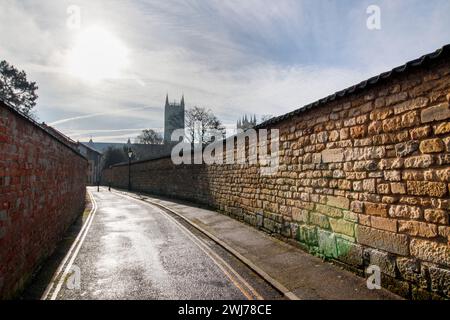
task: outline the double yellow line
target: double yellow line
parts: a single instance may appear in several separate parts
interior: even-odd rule
[[[148,206],[155,209],[170,221],[175,224],[177,228],[181,231],[209,257],[219,268],[227,277],[242,293],[248,300],[263,300],[263,298],[246,280],[223,259],[215,252],[202,240],[193,234],[192,232],[166,212],[158,207],[152,204],[134,198],[134,197],[122,194],[114,193],[120,196]]]
[[[64,283],[76,257],[85,239],[94,218],[95,214],[97,210],[97,204],[91,192],[87,191],[91,201],[92,207],[89,213],[86,221],[62,262],[53,276],[49,284],[43,294],[40,300],[56,300],[57,297]],[[53,290],[54,286],[56,288]]]

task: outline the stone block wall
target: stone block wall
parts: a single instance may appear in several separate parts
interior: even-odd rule
[[[53,250],[67,228],[84,209],[86,180],[87,160],[70,147],[66,145],[31,121],[0,102],[0,299],[11,298],[21,290],[36,268]]]
[[[313,254],[333,260],[361,274],[370,265],[378,265],[381,269],[383,286],[407,298],[420,299],[450,297],[450,233],[449,220],[450,198],[450,60],[447,56],[389,76],[373,85],[349,91],[341,97],[317,104],[313,108],[264,124],[264,128],[280,129],[280,165],[277,174],[270,176],[261,176],[257,165],[174,165],[169,158],[136,163],[131,166],[132,188],[137,190],[196,201],[210,206],[284,239],[296,243]],[[118,187],[126,187],[128,182],[128,166],[116,166],[104,172],[104,179]]]

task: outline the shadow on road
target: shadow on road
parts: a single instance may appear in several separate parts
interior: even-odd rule
[[[86,207],[84,211],[68,229],[61,240],[57,245],[54,251],[38,268],[33,275],[30,282],[19,297],[20,300],[40,300],[56,271],[66,255],[67,254],[80,231],[92,206],[88,195],[86,195]]]

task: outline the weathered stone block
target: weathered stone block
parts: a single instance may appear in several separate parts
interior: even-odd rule
[[[443,224],[445,225],[449,223],[449,217],[448,213],[444,210],[438,209],[425,209],[424,213],[424,217],[426,221],[439,224]]]
[[[445,146],[442,140],[438,138],[433,138],[435,139],[430,139],[422,141],[420,144],[420,151],[423,153],[435,153],[442,152],[445,148]]]
[[[408,93],[406,92],[399,92],[386,97],[386,106],[389,106],[396,103],[404,101],[408,98]]]
[[[294,221],[306,223],[308,222],[308,217],[309,215],[307,210],[299,208],[294,207],[291,211],[292,213],[292,218]]]
[[[377,146],[375,147],[365,147],[363,150],[363,159],[369,160],[372,159],[381,159],[385,157],[386,155],[386,148],[383,146]],[[356,153],[356,158],[355,156],[349,159],[349,160],[355,158],[355,159],[359,158],[357,154]]]
[[[436,163],[439,165],[446,165],[450,164],[450,154],[440,154],[438,155],[437,156]]]
[[[396,275],[396,263],[395,258],[393,255],[374,249],[365,249],[363,254],[368,256],[369,264],[378,266],[383,273],[393,277],[397,276]]]
[[[426,168],[432,165],[433,164],[433,160],[432,156],[427,154],[427,155],[416,156],[405,159],[404,164],[405,168]]]
[[[373,160],[367,160],[369,161],[365,161],[365,167],[364,165],[365,170],[369,171],[373,171],[377,170],[378,166],[377,162]]]
[[[421,112],[421,121],[422,123],[426,123],[434,121],[444,120],[448,118],[450,118],[450,110],[448,101],[434,106],[430,107],[426,109]]]
[[[388,214],[387,206],[386,204],[376,203],[372,203],[366,202],[364,205],[364,210],[365,214],[370,215],[378,216],[382,216],[386,217]]]
[[[450,136],[443,138],[443,144],[444,142],[446,152],[450,152]]]
[[[351,138],[356,139],[364,137],[366,134],[366,130],[367,130],[365,125],[362,125],[360,126],[351,127],[350,130],[350,134]]]
[[[445,134],[450,132],[450,122],[444,122],[439,124],[435,126],[434,127],[434,132],[436,135]]]
[[[398,222],[399,224],[399,232],[403,232],[413,236],[418,236],[428,238],[432,238],[437,236],[438,232],[437,225],[416,221],[402,221],[402,220]]]
[[[380,121],[374,121],[370,123],[368,127],[368,131],[369,135],[380,134],[382,131],[382,122]]]
[[[354,231],[355,223],[347,221],[343,219],[341,219],[329,218],[329,222],[331,226],[332,231],[341,234],[351,237],[354,237]]]
[[[418,239],[412,238],[410,245],[411,255],[425,261],[433,262],[439,264],[443,265],[450,266],[450,248],[449,244],[441,243],[429,240]]]
[[[363,182],[363,190],[367,192],[374,193],[375,193],[376,189],[375,188],[375,179],[364,179]]]
[[[337,236],[336,241],[338,259],[343,262],[353,266],[361,266],[363,263],[363,248],[362,246],[346,240],[338,237]]]
[[[418,207],[411,206],[407,205],[394,205],[390,207],[389,212],[389,216],[394,217],[400,218],[419,219],[421,216],[421,209]]]
[[[406,192],[406,185],[403,183],[396,183],[394,182],[390,184],[391,188],[391,192],[394,194],[405,194]]]
[[[330,227],[327,216],[324,215],[317,212],[311,212],[310,215],[310,223],[319,227],[323,229],[329,229]]]
[[[323,230],[318,229],[318,240],[319,252],[323,254],[326,257],[333,258],[337,258],[338,256],[336,241],[336,237],[333,233]]]
[[[441,237],[446,238],[447,238],[449,244],[450,242],[450,227],[446,226],[438,226],[438,232]]]
[[[236,217],[241,218],[243,218],[243,212],[242,208],[234,207],[229,207],[229,212]]]
[[[345,140],[349,138],[349,128],[342,128],[341,130],[340,128],[339,134],[341,138],[341,140]]]
[[[322,156],[321,153],[314,153],[312,156],[312,162],[316,164],[320,164],[322,160]]]
[[[431,282],[431,289],[434,291],[441,292],[448,297],[450,297],[450,270],[443,269],[438,267],[431,266],[428,268]]]
[[[387,181],[401,181],[401,172],[397,170],[387,170],[389,171],[384,171],[384,179]]]
[[[331,195],[327,196],[327,204],[330,206],[339,208],[344,209],[349,209],[350,204],[350,200],[348,198],[336,196],[329,196]]]
[[[357,242],[361,244],[365,245],[382,250],[397,254],[406,256],[409,255],[408,238],[406,235],[399,234],[367,227],[359,225],[357,228]]]
[[[424,97],[420,97],[413,100],[409,100],[399,104],[393,106],[394,112],[394,114],[399,114],[408,111],[425,107],[429,103],[429,99]]]
[[[256,226],[256,215],[247,213],[244,213],[244,214],[243,218],[245,222],[253,226]]]
[[[389,159],[381,159],[378,165],[378,169],[381,170],[386,170],[399,169],[403,167],[404,160],[401,158],[393,158]]]
[[[447,194],[447,187],[445,183],[441,182],[418,181],[407,181],[407,190],[408,194],[417,195],[427,195],[433,197],[442,197]]]
[[[301,242],[311,246],[317,246],[318,244],[317,228],[312,226],[305,225],[301,225],[300,227],[299,225],[299,236],[298,240]]]
[[[263,223],[264,217],[262,213],[263,212],[258,212],[256,215],[256,226],[259,228],[263,227]]]
[[[323,150],[321,154],[322,156],[322,162],[327,163],[342,162],[344,159],[344,152],[342,148],[338,148],[336,149],[329,149]]]
[[[363,202],[356,200],[355,200],[351,202],[350,209],[353,212],[357,213],[361,213],[363,212],[363,208],[364,206]]]
[[[265,216],[269,219],[271,219],[279,223],[282,223],[283,221],[283,216],[280,214],[279,213],[265,212]]]
[[[382,217],[372,216],[370,220],[371,222],[371,226],[374,228],[392,232],[397,232],[397,220]]]
[[[395,145],[395,148],[397,157],[404,157],[409,155],[413,153],[418,150],[419,146],[419,142],[417,141],[407,141],[409,142],[400,143]]]
[[[282,226],[282,224],[271,219],[265,218],[263,222],[263,227],[271,232],[281,234]]]
[[[400,280],[397,278],[395,278],[385,274],[386,273],[381,273],[381,281],[383,288],[384,288],[398,295],[406,298],[410,296],[411,288],[410,283],[406,281]]]
[[[315,206],[315,210],[328,216],[336,218],[339,218],[343,216],[343,210],[341,209],[328,206],[329,205],[316,204]]]
[[[291,228],[291,223],[288,221],[283,221],[283,223],[281,225],[281,235],[283,235],[285,237],[290,238],[292,237]]]
[[[412,282],[423,288],[427,288],[427,281],[425,271],[423,268],[420,268],[420,264],[418,260],[404,257],[397,257],[397,267],[402,278],[410,282]]]
[[[412,140],[415,140],[422,139],[429,136],[431,133],[431,127],[428,125],[420,127],[410,129],[410,136]]]

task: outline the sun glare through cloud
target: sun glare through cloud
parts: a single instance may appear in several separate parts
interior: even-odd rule
[[[68,55],[67,67],[69,74],[80,79],[91,83],[100,81],[106,79],[116,79],[121,77],[129,63],[128,58],[128,49],[116,36],[104,27],[96,26],[81,31],[76,37],[74,46],[70,51]]]

